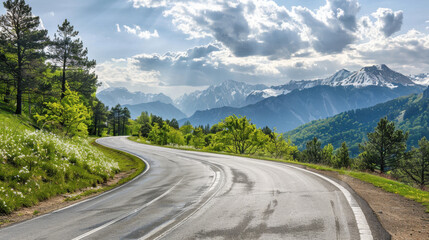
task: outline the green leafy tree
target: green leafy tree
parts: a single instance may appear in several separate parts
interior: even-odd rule
[[[351,159],[350,161],[348,146],[347,148],[346,142],[343,142],[341,146],[337,151],[334,158],[333,167],[338,168],[349,168],[351,165]]]
[[[194,130],[193,126],[191,125],[189,121],[187,121],[181,128],[180,126],[180,130],[184,136],[186,145],[190,145],[192,138],[192,133]]]
[[[379,168],[381,173],[383,173],[388,169],[395,169],[398,165],[400,160],[404,154],[406,149],[406,142],[408,137],[408,133],[404,134],[402,130],[397,130],[394,123],[387,120],[387,118],[381,118],[376,127],[372,133],[367,133],[368,141],[359,147],[367,154],[364,155],[366,162],[374,162],[377,167]]]
[[[205,141],[205,136],[202,128],[200,127],[196,128],[195,128],[192,135],[192,144],[195,148],[200,149],[204,147],[206,142]]]
[[[327,165],[331,165],[332,161],[333,163],[334,153],[334,148],[332,144],[326,144],[322,150],[322,159],[321,163]]]
[[[165,121],[160,127],[159,124],[155,122],[153,125],[151,130],[148,135],[148,139],[153,143],[160,145],[164,145],[168,144],[170,128],[168,124]]]
[[[262,147],[264,143],[262,136],[263,134],[261,130],[256,129],[255,125],[250,123],[250,121],[245,117],[238,117],[234,115],[225,118],[218,126],[224,131],[219,132],[221,136],[216,138],[217,141],[222,141],[227,150],[233,152],[237,153],[242,154],[246,153],[251,154],[255,153],[258,149]]]
[[[262,130],[262,131],[265,135],[266,144],[265,142],[265,144],[267,151],[272,157],[277,158],[283,158],[289,160],[293,160],[293,156],[292,155],[294,151],[297,151],[297,147],[292,145],[291,141],[288,138],[288,141],[285,140],[283,135],[273,131],[268,132],[268,134]]]
[[[185,144],[185,140],[183,135],[181,131],[171,127],[169,133],[168,132],[169,143],[178,144],[176,145],[181,145]]]
[[[31,67],[31,63],[40,58],[44,55],[43,50],[47,42],[47,30],[39,30],[40,22],[39,17],[33,16],[31,7],[22,0],[8,0],[3,3],[6,10],[6,13],[0,17],[0,41],[4,42],[3,47],[4,55],[3,53],[4,62],[3,63],[7,65],[7,69],[15,81],[17,91],[16,98],[16,114],[22,114],[22,97],[25,90],[26,80],[29,80],[33,78],[26,78],[26,73]]]
[[[50,51],[51,52],[50,57],[62,70],[62,77],[61,81],[62,91],[61,98],[63,98],[65,93],[66,87],[66,73],[68,70],[89,69],[93,68],[96,64],[94,60],[90,61],[87,56],[88,50],[83,47],[83,43],[78,37],[79,32],[74,30],[74,28],[66,18],[60,27],[59,25],[56,35],[54,33],[54,38],[51,44]]]
[[[429,185],[429,141],[424,136],[419,142],[419,148],[413,148],[409,157],[404,158],[401,162],[400,171],[404,173],[416,183],[423,189],[427,185]]]
[[[89,129],[87,125],[91,117],[91,113],[81,100],[77,92],[71,91],[66,85],[66,90],[64,98],[58,102],[51,102],[45,103],[46,107],[44,111],[44,115],[37,114],[34,116],[38,122],[43,122],[43,124],[51,127],[58,126],[63,129],[66,135],[71,136],[79,135],[82,136],[86,136],[88,133],[87,129]]]

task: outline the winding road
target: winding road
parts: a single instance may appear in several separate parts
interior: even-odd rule
[[[385,239],[390,238],[365,202],[343,183],[293,165],[231,156],[178,150],[141,144],[130,141],[123,137],[110,137],[97,140],[100,144],[134,154],[148,163],[146,171],[132,181],[120,187],[93,198],[36,218],[4,228],[0,230],[0,239],[160,239]]]

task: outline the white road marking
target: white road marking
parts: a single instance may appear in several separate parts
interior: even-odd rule
[[[157,233],[163,229],[167,226],[173,223],[181,215],[189,209],[193,207],[194,205],[198,204],[202,201],[203,197],[211,191],[218,185],[221,178],[220,176],[220,172],[216,170],[215,175],[215,177],[214,177],[210,187],[200,196],[196,202],[188,207],[183,211],[175,217],[169,221],[166,222],[139,239],[140,240],[148,239],[149,238]],[[155,238],[154,240],[156,240],[160,239],[164,237],[171,232],[179,227],[192,217],[192,216],[202,208],[216,195],[220,188],[219,188],[203,203],[196,209],[182,220]]]
[[[147,203],[140,207],[130,212],[111,221],[99,227],[92,230],[77,237],[72,239],[73,240],[79,240],[84,238],[107,227],[133,214],[138,212],[155,202],[162,198],[171,192],[176,186],[182,182],[183,178],[182,176],[182,179],[165,192],[156,198]]]
[[[339,184],[332,180],[322,175],[301,168],[288,165],[286,166],[293,168],[310,173],[319,177],[327,181],[335,186],[343,193],[351,208],[355,217],[361,240],[373,240],[373,237],[369,226],[365,216],[362,210],[357,202],[353,197],[351,193],[345,188]]]

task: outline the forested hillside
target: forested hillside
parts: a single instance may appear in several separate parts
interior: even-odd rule
[[[299,149],[304,149],[306,142],[316,136],[324,145],[330,143],[335,147],[340,147],[344,140],[350,148],[352,154],[356,155],[359,151],[358,145],[366,139],[366,134],[373,130],[380,118],[387,116],[389,120],[396,122],[398,127],[405,131],[409,131],[408,147],[417,146],[420,139],[424,136],[429,139],[429,100],[428,96],[429,90],[426,90],[424,94],[414,94],[406,97],[402,97],[383,103],[377,105],[373,107],[348,111],[329,118],[310,122],[285,134],[297,145]]]

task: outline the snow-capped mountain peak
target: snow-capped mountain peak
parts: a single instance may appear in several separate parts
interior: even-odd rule
[[[352,74],[351,72],[345,69],[341,69],[333,75],[321,81],[321,85],[334,85],[339,82],[340,82],[348,77]]]
[[[348,77],[337,83],[333,86],[352,86],[356,87],[377,86],[392,88],[396,88],[400,85],[405,86],[414,85],[414,83],[407,77],[403,75],[388,68],[385,64],[377,65],[360,68],[362,69],[353,73]]]

